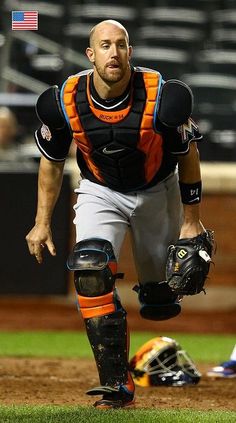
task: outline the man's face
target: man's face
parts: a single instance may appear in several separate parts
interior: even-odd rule
[[[115,25],[109,24],[106,23],[98,27],[94,32],[91,48],[87,48],[87,54],[90,61],[94,64],[95,70],[104,81],[109,84],[118,82],[123,79],[129,69],[129,61],[131,53],[131,48],[128,44],[128,40],[124,30]]]

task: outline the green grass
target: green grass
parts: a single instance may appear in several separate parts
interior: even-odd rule
[[[123,423],[124,421],[128,423],[150,423],[154,422],[159,423],[200,423],[233,423],[236,419],[236,412],[217,412],[211,411],[210,413],[198,411],[180,410],[163,411],[142,409],[134,410],[122,410],[102,411],[91,408],[79,407],[35,406],[21,406],[17,407],[0,407],[0,419],[1,423],[76,423]]]
[[[133,423],[163,423],[192,423],[232,423],[236,421],[236,412],[218,411],[205,412],[194,410],[160,410],[149,409],[102,411],[87,407],[35,406],[0,406],[0,423],[116,423],[120,422]],[[32,357],[75,358],[79,357],[86,358],[93,357],[84,331],[83,332],[0,332],[0,357]],[[216,335],[169,333],[164,333],[179,342],[182,347],[186,350],[196,363],[217,363],[226,360],[229,356],[235,341],[235,335]],[[152,338],[161,334],[151,332],[141,333],[132,332],[131,337],[131,357],[139,347]]]
[[[92,353],[86,337],[85,332],[0,332],[0,356],[37,357],[55,357],[74,358],[78,357],[87,358],[92,357]],[[173,338],[179,342],[183,349],[185,349],[194,360],[198,362],[218,362],[223,361],[228,358],[235,343],[235,335],[209,335],[170,333],[164,334]],[[148,332],[150,333],[136,332],[131,333],[131,346],[130,357],[134,354],[140,346],[150,339],[159,335],[158,333]]]

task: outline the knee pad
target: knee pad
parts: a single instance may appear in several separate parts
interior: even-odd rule
[[[112,313],[121,307],[118,296],[114,288],[117,268],[117,264],[111,243],[109,241],[101,239],[92,238],[81,241],[77,243],[68,259],[67,265],[70,270],[74,270],[75,280],[75,287],[78,294],[78,301],[83,318],[90,318]]]
[[[141,316],[146,319],[151,320],[166,320],[176,316],[180,313],[181,309],[179,302],[179,297],[174,294],[166,282],[167,281],[161,282],[148,282],[144,284],[137,285],[133,288],[138,294],[138,298],[141,305],[140,312]]]

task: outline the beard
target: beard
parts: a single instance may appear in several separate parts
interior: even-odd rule
[[[122,80],[125,75],[128,68],[123,68],[121,65],[117,68],[112,69],[107,67],[102,67],[94,63],[94,65],[98,74],[103,81],[108,84],[116,83]]]

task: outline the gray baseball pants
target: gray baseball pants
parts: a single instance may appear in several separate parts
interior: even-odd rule
[[[165,279],[165,269],[168,246],[176,241],[179,236],[180,227],[182,220],[182,207],[176,173],[173,173],[163,181],[151,188],[123,194],[85,179],[81,180],[79,188],[74,191],[78,194],[77,202],[74,207],[75,213],[74,223],[76,226],[76,242],[90,238],[99,238],[107,240],[111,242],[117,260],[118,262],[121,247],[127,230],[130,230],[134,259],[139,282],[144,283],[150,281],[160,281]]]

